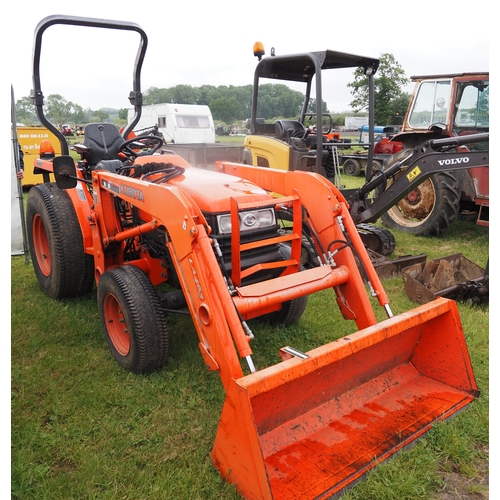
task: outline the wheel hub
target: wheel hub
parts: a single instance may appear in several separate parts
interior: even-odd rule
[[[109,336],[114,346],[121,356],[127,356],[130,351],[130,337],[125,319],[122,310],[118,301],[113,295],[110,294],[106,296],[104,303],[104,315]]]

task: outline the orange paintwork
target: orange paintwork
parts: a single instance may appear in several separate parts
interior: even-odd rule
[[[86,251],[94,256],[96,282],[107,269],[122,265],[136,265],[148,275],[154,286],[167,280],[161,260],[152,257],[147,248],[141,248],[136,260],[123,262],[123,252],[115,250],[134,238],[138,243],[142,235],[160,228],[168,235],[165,241],[199,338],[199,349],[208,368],[219,372],[226,396],[212,453],[213,462],[225,479],[234,483],[245,498],[283,500],[326,498],[346,488],[377,464],[427,432],[435,422],[447,418],[471,403],[478,394],[455,302],[441,298],[378,324],[351,247],[341,248],[347,237],[364,265],[372,290],[383,308],[390,303],[351,217],[346,200],[333,184],[318,174],[273,170],[219,161],[212,172],[191,167],[181,157],[170,155],[137,158],[135,164],[172,163],[185,169],[167,182],[146,181],[101,170],[92,171],[92,195],[84,185],[69,191],[85,236]],[[329,288],[344,319],[355,321],[358,332],[305,353],[305,358],[283,356],[284,361],[244,376],[241,359],[252,355],[251,340],[243,321],[278,309],[283,302]],[[287,204],[294,212],[292,232],[259,242],[241,243],[238,230],[231,233],[232,280],[237,286],[231,293],[219,267],[204,210],[230,212],[233,227],[238,227],[238,210]],[[287,269],[277,278],[242,286],[242,278],[277,263],[263,263],[244,270],[240,269],[240,251],[285,241],[292,243],[289,258],[278,265]],[[329,264],[300,271],[300,246],[302,235],[302,216],[317,236],[316,247],[333,257]],[[123,207],[134,208],[139,223],[122,230],[116,206],[117,197]]]
[[[224,477],[235,484],[245,498],[285,500],[327,498],[355,481],[381,461],[394,454],[430,429],[434,423],[447,418],[473,401],[478,394],[455,302],[443,299],[437,301],[348,336],[309,352],[306,360],[294,358],[234,381],[228,388],[212,454],[213,461]]]
[[[104,273],[119,266],[138,266],[154,285],[180,286],[198,336],[200,352],[209,370],[218,371],[226,394],[211,457],[224,479],[235,484],[240,494],[247,500],[310,500],[330,497],[351,485],[374,466],[419,438],[435,424],[466,407],[479,396],[456,304],[442,297],[392,318],[389,301],[351,217],[346,199],[334,185],[318,174],[288,170],[287,152],[275,158],[285,161],[274,170],[218,161],[213,172],[192,167],[180,156],[164,153],[136,157],[132,166],[117,152],[112,160],[92,163],[85,152],[76,167],[77,187],[69,154],[62,164],[42,157],[33,163],[48,183],[55,164],[59,188],[67,190],[84,237],[83,250],[93,258],[97,287]],[[257,370],[251,360],[253,335],[245,320],[280,310],[284,302],[320,291],[330,292],[343,318],[356,324],[357,332],[304,353],[281,347],[282,362]],[[40,22],[35,33],[33,101],[43,122],[43,96],[37,80],[42,29],[58,22],[137,31],[142,38],[134,67],[134,90],[131,94],[137,124],[141,115],[140,72],[148,40],[143,30],[134,23],[51,16]],[[285,204],[293,211],[293,226],[281,232],[278,223],[246,233],[268,239],[250,242],[239,236],[240,211]],[[131,315],[136,312],[109,291],[103,301],[104,321],[113,323],[107,333],[122,357],[134,347],[125,321],[127,307]],[[33,231],[42,274],[51,275],[51,247],[40,214],[34,216]],[[305,223],[322,265],[302,271],[300,264],[303,227]],[[231,235],[211,237],[218,215],[230,216]],[[273,245],[262,259],[244,256],[249,268],[242,269],[241,251]],[[390,318],[378,323],[368,293],[375,296]],[[291,319],[297,319],[304,301],[291,306]],[[259,280],[255,273],[271,268],[273,278]],[[126,292],[150,294],[140,281],[137,288],[130,287]],[[265,49],[258,44],[253,51],[260,59]],[[231,269],[221,261],[231,252]],[[367,284],[358,269],[358,262],[365,268]],[[361,58],[359,62],[374,65],[377,61]],[[290,251],[278,246],[285,241],[291,245]],[[329,51],[332,63],[338,58]],[[108,139],[102,128],[103,144]]]

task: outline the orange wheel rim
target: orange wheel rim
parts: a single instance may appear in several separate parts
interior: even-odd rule
[[[130,337],[124,315],[121,307],[118,301],[114,295],[109,294],[105,297],[103,306],[106,328],[110,338],[115,348],[121,356],[127,356],[130,350]]]
[[[50,276],[51,266],[50,248],[47,235],[43,221],[40,215],[36,214],[33,219],[32,232],[33,237],[34,249],[36,256],[37,262],[42,273],[46,276]]]

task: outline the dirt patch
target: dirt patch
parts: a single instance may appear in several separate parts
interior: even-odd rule
[[[452,472],[443,474],[441,478],[444,486],[443,490],[433,496],[432,500],[482,500],[489,499],[489,465],[487,460],[483,460],[475,467],[481,472],[476,478],[471,478],[459,473]]]

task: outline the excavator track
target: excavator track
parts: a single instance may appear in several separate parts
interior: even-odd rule
[[[363,242],[367,248],[383,256],[391,255],[394,251],[396,246],[396,242],[393,234],[388,230],[369,223],[363,223],[356,226]]]

